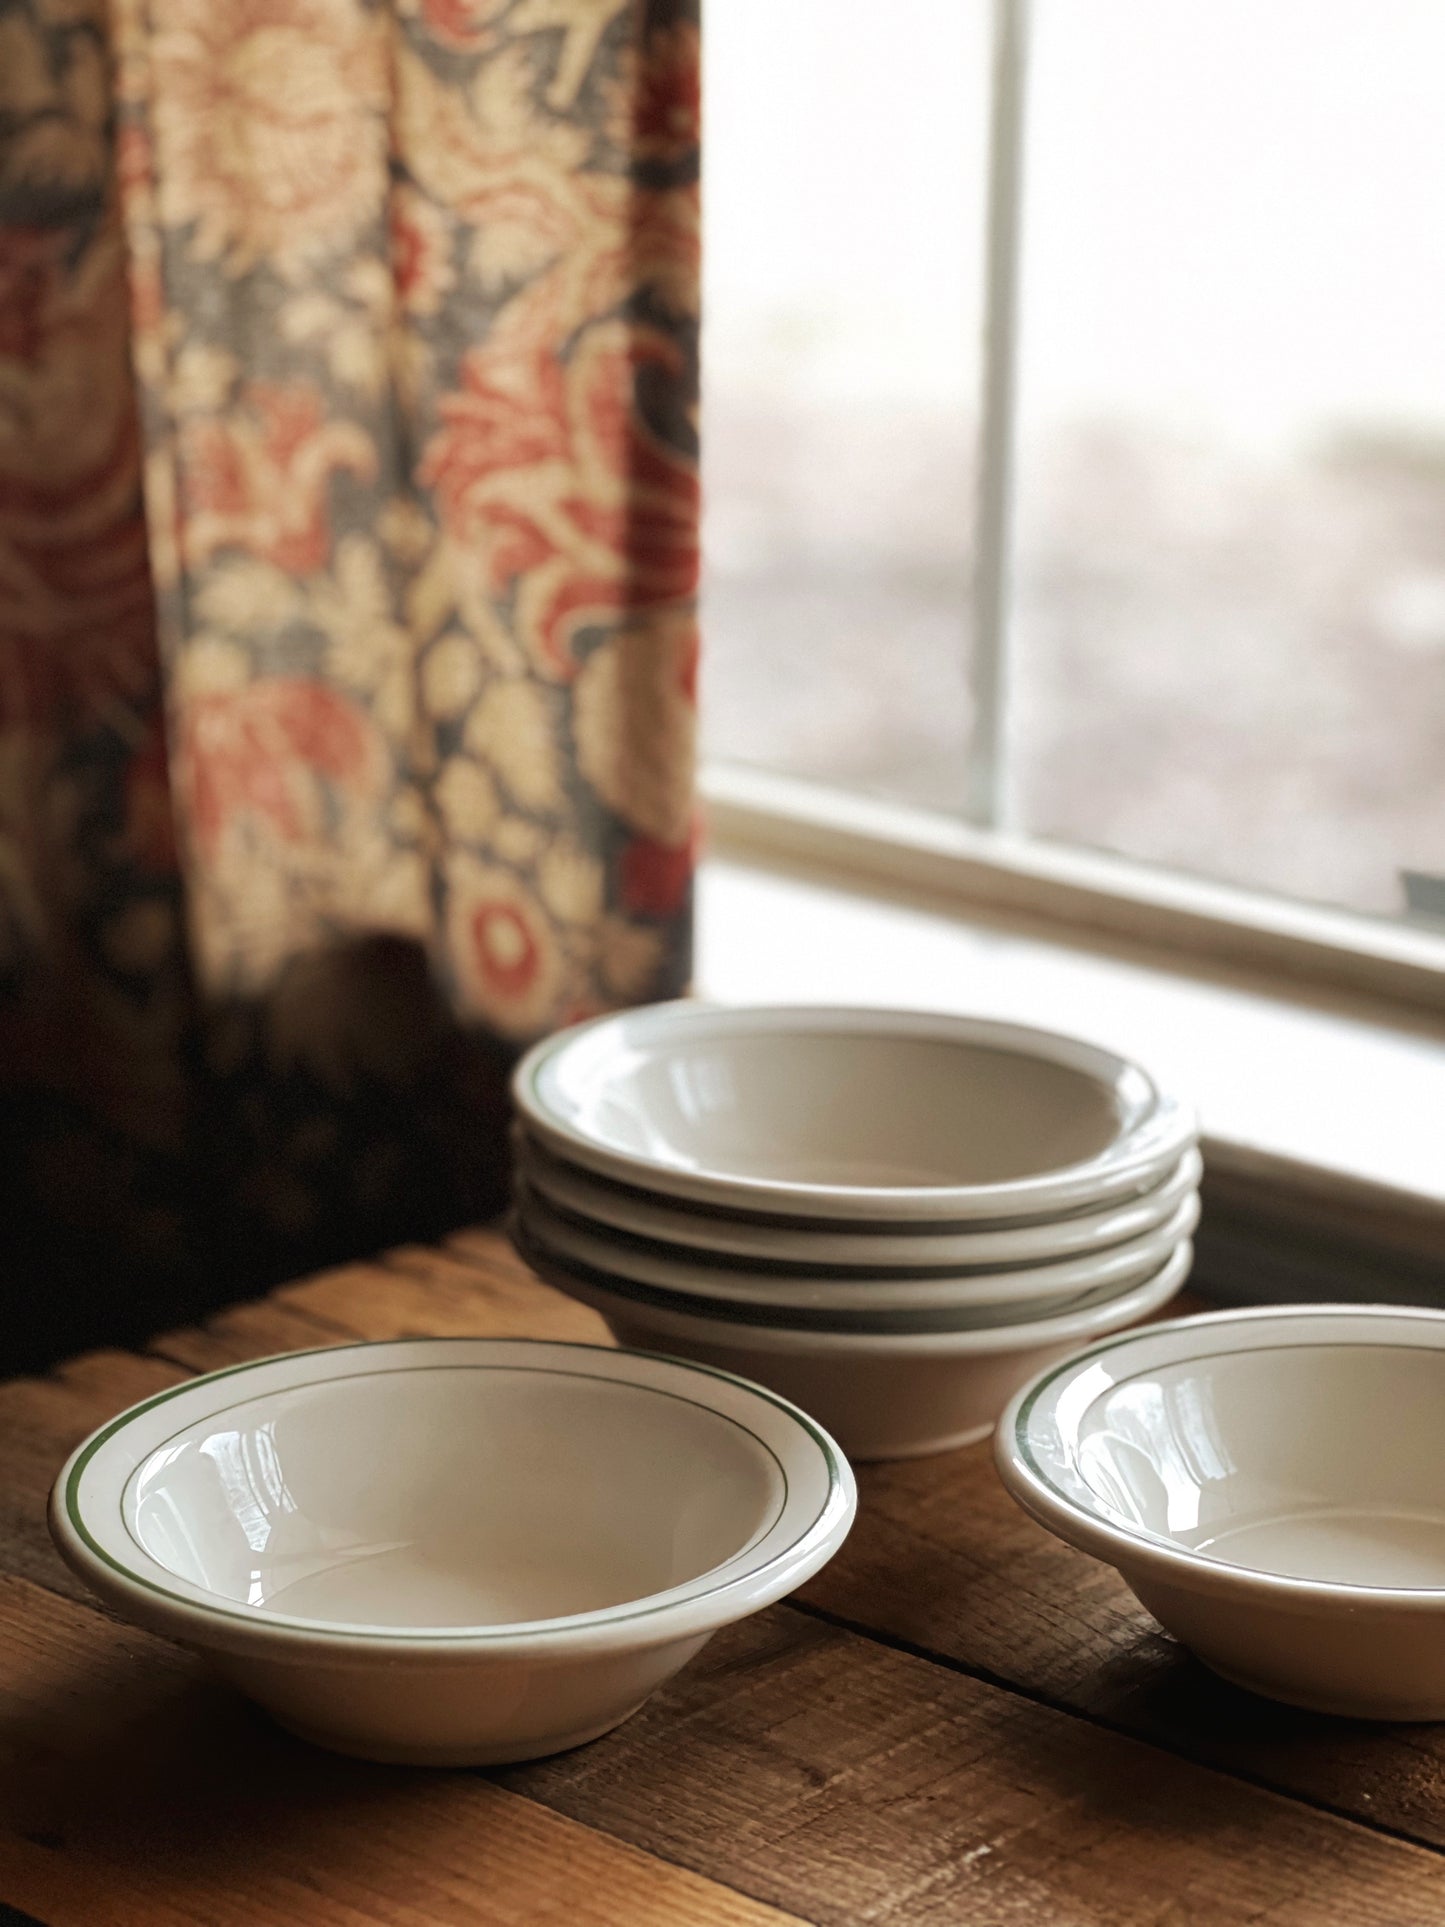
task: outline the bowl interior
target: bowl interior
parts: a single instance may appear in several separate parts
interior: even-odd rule
[[[537,1093],[549,1112],[596,1144],[680,1170],[795,1184],[912,1188],[1009,1182],[1082,1163],[1105,1152],[1151,1096],[1143,1077],[1113,1081],[1043,1057],[941,1037],[818,1030],[709,1031],[680,1025],[630,1053],[588,1038],[546,1060],[538,1075]]]
[[[131,1535],[165,1570],[230,1602],[332,1624],[428,1627],[515,1624],[603,1610],[687,1583],[734,1558],[769,1530],[786,1498],[782,1469],[766,1445],[731,1419],[675,1393],[552,1370],[436,1368],[355,1376],[273,1392],[196,1421],[147,1456],[127,1484],[122,1510]]]
[[[1227,1564],[1294,1578],[1393,1588],[1445,1588],[1445,1351],[1403,1345],[1327,1344],[1275,1345],[1163,1365],[1127,1379],[1098,1396],[1079,1417],[1076,1468],[1105,1515]]]

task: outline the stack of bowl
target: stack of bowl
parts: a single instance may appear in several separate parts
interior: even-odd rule
[[[1181,1287],[1190,1262],[1200,1168],[1193,1117],[1132,1063],[1078,1040],[988,1021],[876,1010],[722,1008],[680,1002],[609,1016],[545,1039],[519,1064],[515,1244],[541,1276],[601,1312],[620,1343],[716,1365],[764,1383],[807,1408],[858,1458],[907,1457],[986,1436],[1015,1388],[1045,1363],[1160,1309]]]

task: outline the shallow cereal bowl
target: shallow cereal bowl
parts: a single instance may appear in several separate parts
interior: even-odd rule
[[[1312,1711],[1381,1720],[1445,1719],[1445,1313],[1400,1307],[1295,1307],[1218,1313],[1166,1323],[1096,1344],[1024,1387],[1000,1423],[995,1451],[1002,1479],[1024,1509],[1061,1539],[1115,1566],[1145,1607],[1212,1669],[1238,1685]]]
[[[849,1466],[829,1437],[797,1408],[745,1380],[669,1359],[596,1347],[520,1340],[428,1339],[342,1347],[263,1360],[196,1379],[136,1406],[90,1437],[68,1460],[51,1494],[50,1530],[70,1567],[122,1616],[194,1648],[291,1731],[333,1749],[384,1761],[442,1765],[483,1764],[537,1757],[595,1738],[628,1716],[718,1630],[793,1590],[831,1558],[849,1529],[857,1500]]]
[[[719,1208],[834,1220],[945,1224],[1048,1216],[1135,1196],[1162,1182],[1196,1138],[1194,1119],[1135,1066],[1101,1048],[1049,1033],[983,1020],[877,1009],[729,1008],[680,1001],[604,1016],[549,1037],[525,1055],[513,1076],[513,1093],[527,1133],[561,1158],[634,1187]]]

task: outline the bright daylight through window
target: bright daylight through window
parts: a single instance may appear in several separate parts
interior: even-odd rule
[[[1014,828],[1289,896],[1397,917],[1445,871],[1445,144],[1439,97],[1445,11],[1431,0],[1034,0],[1023,123],[1012,554],[1002,639],[1008,691],[1004,785]],[[726,0],[707,15],[707,753],[950,812],[966,807],[988,171],[991,10],[984,0],[906,0],[884,20],[855,0]]]

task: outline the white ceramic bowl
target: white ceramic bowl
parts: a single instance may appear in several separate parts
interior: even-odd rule
[[[872,1460],[911,1457],[946,1450],[986,1437],[1011,1394],[1025,1378],[1080,1343],[1154,1313],[1179,1291],[1187,1275],[1193,1248],[1182,1245],[1152,1280],[1099,1306],[1056,1318],[974,1331],[885,1335],[779,1328],[703,1317],[639,1301],[591,1276],[583,1278],[524,1244],[524,1256],[547,1281],[600,1312],[621,1344],[656,1347],[756,1379],[815,1412],[855,1459]]]
[[[479,1764],[535,1757],[592,1739],[621,1721],[721,1628],[791,1591],[829,1559],[845,1537],[857,1502],[851,1472],[834,1443],[807,1416],[753,1384],[675,1361],[600,1348],[528,1341],[437,1339],[354,1346],[264,1360],[194,1380],[138,1405],[92,1436],[67,1462],[51,1495],[50,1527],[65,1560],[116,1612],[195,1648],[290,1730],[336,1750],[402,1763]]]
[[[772,1310],[785,1323],[795,1314],[810,1314],[809,1322],[826,1323],[836,1318],[860,1325],[879,1318],[952,1329],[1042,1315],[1084,1294],[1126,1290],[1155,1274],[1177,1245],[1192,1234],[1200,1218],[1197,1193],[1188,1194],[1161,1226],[1110,1251],[1012,1271],[931,1276],[815,1276],[706,1263],[698,1254],[676,1253],[616,1234],[584,1227],[563,1217],[524,1184],[518,1188],[518,1219],[527,1235],[560,1260],[660,1291],[738,1308],[741,1315]]]
[[[1445,1314],[1399,1307],[1296,1307],[1220,1313],[1167,1323],[1092,1346],[1021,1391],[1000,1425],[996,1450],[1002,1479],[1025,1510],[1064,1540],[1114,1565],[1150,1612],[1213,1669],[1238,1685],[1314,1711],[1385,1720],[1445,1719]]]
[[[524,1056],[514,1075],[513,1092],[526,1129],[552,1151],[588,1169],[647,1190],[717,1206],[814,1218],[941,1224],[1041,1217],[1135,1196],[1159,1184],[1196,1138],[1187,1110],[1163,1096],[1141,1070],[1105,1050],[1043,1032],[978,1020],[879,1010],[723,1008],[676,1002],[603,1017],[550,1037]]]
[[[555,1206],[599,1228],[730,1260],[821,1266],[869,1272],[892,1268],[950,1270],[1023,1266],[1104,1250],[1139,1236],[1162,1224],[1201,1180],[1202,1158],[1192,1147],[1154,1188],[1114,1206],[1050,1219],[934,1229],[926,1225],[837,1227],[824,1221],[802,1224],[675,1203],[589,1174],[518,1131],[515,1157],[519,1178]]]

